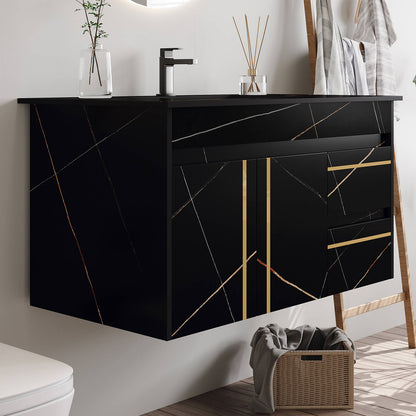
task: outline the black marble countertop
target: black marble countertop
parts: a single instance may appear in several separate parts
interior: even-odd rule
[[[151,103],[163,105],[169,108],[203,107],[220,106],[263,105],[267,105],[299,103],[338,102],[354,102],[377,101],[398,101],[402,100],[402,96],[338,96],[332,95],[324,96],[320,95],[270,94],[265,96],[218,95],[186,95],[171,97],[147,96],[127,96],[113,97],[110,99],[82,99],[75,97],[27,98],[18,98],[18,103],[29,104],[51,104],[92,105],[118,105]]]

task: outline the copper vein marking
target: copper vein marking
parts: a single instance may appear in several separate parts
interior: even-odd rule
[[[198,222],[206,245],[212,262],[219,280],[221,285],[223,282],[221,276],[214,257],[209,243],[204,229],[193,199],[190,190],[184,171],[182,166],[180,167],[182,174],[187,190],[188,194],[192,204],[194,212]],[[231,307],[228,297],[227,292],[223,286],[223,291],[224,295],[231,318],[235,323],[235,319]]]
[[[321,199],[321,200],[326,206],[327,202],[326,199],[317,191],[312,187],[306,183],[301,180],[287,169],[284,165],[275,158],[272,158],[273,161],[285,172],[296,181],[307,189]]]
[[[175,336],[184,326],[191,319],[217,294],[221,289],[223,289],[226,284],[243,268],[244,264],[243,264],[229,276],[211,295],[189,316],[179,327],[171,336]],[[257,254],[257,250],[249,256],[246,262],[247,264],[253,256]]]
[[[131,124],[139,118],[149,110],[148,108],[142,112],[126,123],[115,131],[111,133],[102,139],[82,153],[69,162],[55,173],[58,175],[70,166],[83,157],[95,148],[115,135]],[[29,190],[31,192],[35,190],[42,185],[55,177],[55,175],[51,175]]]
[[[392,243],[390,241],[387,245],[381,252],[373,262],[363,276],[354,287],[353,289],[357,288],[358,285],[363,281],[370,271],[388,248],[390,247]]]
[[[342,264],[340,258],[339,251],[338,253],[338,248],[335,248],[336,258],[337,256],[337,261],[339,264],[342,274],[347,290],[349,289],[347,281]],[[335,242],[332,230],[330,230],[331,237],[333,241],[334,244]]]
[[[381,130],[378,116],[376,111],[375,104],[376,103],[372,102],[372,106],[373,106],[374,113],[378,128],[380,134],[382,133]]]
[[[218,130],[225,127],[232,125],[237,124],[244,121],[269,115],[283,111],[300,105],[301,104],[294,104],[289,106],[268,112],[258,114],[229,122],[206,130],[191,134],[187,136],[182,137],[172,140],[172,143],[180,142],[181,141],[194,137],[214,131]]]
[[[60,195],[64,208],[67,220],[76,244],[83,266],[91,291],[97,311],[101,324],[103,324],[103,321],[95,292],[88,270],[85,259],[72,223],[60,183],[55,167],[54,163],[44,129],[42,124],[37,105],[34,105],[34,107],[43,137],[53,171]]]
[[[173,219],[185,208],[203,191],[216,179],[221,172],[229,163],[230,162],[225,162],[219,169],[197,192],[192,195],[190,199],[189,199],[172,215],[171,219]]]
[[[323,284],[321,290],[320,294],[320,298],[321,298],[323,293],[324,287],[325,287],[329,272],[338,262],[343,255],[348,251],[351,246],[346,246],[338,257],[335,259],[326,272]],[[352,239],[356,239],[366,227],[367,226],[363,226],[359,231]],[[360,219],[360,220],[366,218],[367,218],[373,214],[371,213],[365,217],[361,218]],[[377,211],[373,212],[376,213]]]
[[[317,122],[313,124],[309,127],[291,139],[290,140],[290,141],[294,141],[313,128],[314,128],[334,115],[352,103],[350,102],[347,103],[336,110],[327,116]]]
[[[327,197],[330,197],[341,185],[347,181],[350,176],[358,169],[356,168],[354,168],[333,190],[329,193]],[[375,150],[375,149],[380,147],[386,142],[384,141],[378,145],[370,150],[370,151],[357,165],[363,164],[371,155]]]
[[[129,241],[129,244],[135,258],[139,271],[143,272],[139,259],[138,255],[126,223],[113,182],[108,171],[107,166],[104,160],[101,150],[97,145],[97,141],[87,110],[84,104],[83,109],[85,114],[94,143],[96,146],[97,152],[100,158],[102,165],[104,171],[114,199],[123,228]]]
[[[298,286],[292,283],[285,279],[272,268],[270,268],[271,272],[275,275],[283,282],[293,287],[313,299],[317,300],[318,298],[314,296],[306,291],[302,289]],[[259,259],[257,259],[258,263],[265,267],[267,267],[268,266]]]
[[[380,122],[381,122],[382,129],[382,133],[385,133],[386,129],[385,131],[384,121],[383,123],[383,117],[380,109],[380,105],[379,102],[376,102],[376,106],[378,110]]]
[[[309,104],[309,108],[312,120],[314,126],[315,134],[317,139],[319,138],[318,133],[316,126],[316,123],[314,118],[314,114],[313,113],[311,104]]]
[[[346,212],[342,196],[341,192],[338,185],[339,185],[336,177],[335,172],[332,172],[333,178],[335,182],[336,186],[338,186],[338,194],[340,199],[342,210],[345,217],[347,215]],[[329,162],[329,164],[331,167],[333,166],[330,157],[329,153],[327,153],[327,157]]]

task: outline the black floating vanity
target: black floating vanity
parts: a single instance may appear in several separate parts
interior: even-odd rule
[[[165,340],[183,336],[388,279],[393,278],[393,106],[398,97],[290,96],[270,95],[261,97],[217,96],[176,97],[166,100],[154,97],[124,97],[105,100],[82,100],[75,98],[18,99],[20,103],[30,104],[30,287],[31,305]]]

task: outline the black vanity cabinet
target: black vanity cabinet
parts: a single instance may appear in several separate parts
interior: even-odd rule
[[[384,280],[393,277],[392,217],[393,103],[401,97],[271,96],[263,97],[216,96],[178,97],[167,100],[151,97],[122,97],[109,100],[81,100],[73,98],[22,99],[18,102],[30,104],[31,125],[30,134],[31,183],[30,188],[30,285],[31,305],[146,335],[168,340],[227,324]]]

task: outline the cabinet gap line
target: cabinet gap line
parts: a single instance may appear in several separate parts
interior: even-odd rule
[[[340,200],[341,205],[344,216],[348,215],[346,213],[346,212],[342,196],[340,188],[338,187],[338,189],[337,189]],[[337,186],[339,185],[338,182],[338,181],[334,172],[332,172],[333,178],[335,182],[336,187]],[[332,168],[332,162],[329,153],[327,153],[327,156],[329,164]]]
[[[220,274],[214,257],[209,243],[204,229],[193,199],[192,200],[192,195],[182,166],[180,167],[187,191],[193,207],[194,212],[199,224],[202,234],[213,264],[217,275],[221,285],[224,284]],[[228,297],[228,295],[224,287],[222,286],[223,291],[229,312],[233,322],[236,322],[234,317]]]
[[[347,290],[349,290],[349,288],[347,280],[345,274],[344,269],[341,262],[341,257],[339,254],[337,247],[335,247],[335,252],[337,259],[337,263],[339,264],[340,268],[344,281]],[[335,242],[335,241],[332,230],[330,230],[330,234],[333,241],[334,244]]]
[[[363,276],[353,288],[354,289],[356,289],[361,282],[363,281],[370,271],[382,256],[385,252],[391,245],[393,243],[389,242],[387,245],[380,253],[370,266],[366,272]]]
[[[271,159],[267,157],[266,168],[266,263],[267,261],[266,270],[266,309],[267,313],[271,313]]]
[[[229,163],[230,162],[225,162],[214,175],[214,176],[209,179],[197,192],[193,194],[191,198],[186,201],[172,216],[171,219],[174,219],[179,213],[183,211],[183,209],[187,207],[191,202],[193,200],[202,192],[218,177],[221,172]]]
[[[243,266],[242,297],[242,319],[245,320],[247,319],[247,160],[243,160],[242,163],[242,262]]]
[[[316,124],[311,104],[308,104],[310,113],[311,114],[312,122],[313,123],[316,136],[316,139],[320,138],[319,137],[318,132],[316,126]]]
[[[34,107],[43,138],[54,175],[60,196],[65,212],[66,218],[77,247],[84,270],[88,281],[99,319],[101,324],[104,324],[95,291],[82,250],[74,228],[71,220],[69,212],[63,193],[59,179],[56,170],[54,162],[49,146],[44,128],[42,123],[37,105],[35,103]]]
[[[276,276],[283,282],[293,287],[299,291],[310,297],[315,300],[319,299],[318,298],[304,290],[295,284],[285,279],[278,273],[272,268],[270,268],[271,272]],[[261,265],[267,268],[267,265],[259,259],[257,259],[257,262]]]
[[[290,139],[289,140],[289,141],[293,141],[297,139],[313,128],[314,128],[334,115],[345,108],[346,107],[352,103],[350,102],[348,102],[327,116],[323,118],[317,122],[313,124],[294,137]]]
[[[358,169],[356,168],[355,168],[348,174],[347,174],[345,178],[327,195],[328,198],[347,180],[348,180],[351,175]],[[371,149],[370,152],[356,165],[359,165],[365,162],[372,154],[375,150],[375,149],[380,147],[385,144],[385,140],[378,145]]]
[[[323,196],[311,186],[304,182],[287,169],[282,163],[277,160],[277,158],[272,158],[273,162],[275,163],[285,172],[297,182],[303,186],[318,197],[319,197],[322,202],[327,206],[327,202]]]
[[[90,131],[92,137],[103,168],[105,174],[119,215],[121,223],[127,237],[132,252],[135,258],[136,262],[139,272],[143,272],[143,270],[137,251],[135,247],[130,233],[127,226],[119,201],[114,185],[113,181],[110,175],[106,164],[103,155],[99,146],[97,146],[97,142],[93,127],[90,119],[88,113],[86,106],[84,104],[83,108],[88,124]]]
[[[88,149],[77,156],[61,168],[56,171],[57,176],[60,174],[66,169],[82,158],[90,152],[95,148],[112,137],[117,134],[124,129],[148,112],[152,107],[149,107],[136,116],[113,132],[106,136]],[[42,185],[54,178],[55,174],[51,175],[30,189],[30,192],[34,191]]]
[[[348,246],[344,248],[341,253],[334,261],[330,266],[327,271],[325,277],[322,288],[321,287],[320,297],[321,299],[323,292],[324,288],[326,284],[326,282],[329,272],[338,262],[343,255],[349,250],[350,246]],[[355,234],[356,235],[352,238],[355,239],[363,232],[366,227],[367,226],[363,226],[359,232]],[[367,218],[370,216],[368,214],[367,216],[362,218],[362,219]]]
[[[171,337],[174,337],[196,314],[221,290],[222,289],[223,289],[226,284],[243,268],[244,264],[241,264],[239,268],[234,271],[208,298],[182,323],[174,333],[172,333]],[[257,250],[256,250],[248,257],[246,263],[247,263],[257,254]]]
[[[358,223],[362,220],[365,219],[370,218],[371,221],[371,217],[377,214],[382,212],[383,211],[382,209],[378,209],[378,210],[371,212],[368,215],[361,217],[358,219],[350,223],[352,224],[350,225]]]
[[[266,116],[270,115],[290,109],[302,105],[298,103],[286,107],[280,108],[276,110],[271,111],[257,114],[240,119],[229,122],[209,129],[198,132],[185,136],[172,140],[172,143],[180,142],[181,141],[194,137],[218,130],[225,127],[243,122],[252,119]]]
[[[375,103],[373,102],[372,101],[372,105],[373,107],[374,113],[378,128],[379,132],[380,135],[382,132],[380,126],[380,124],[376,109]]]

